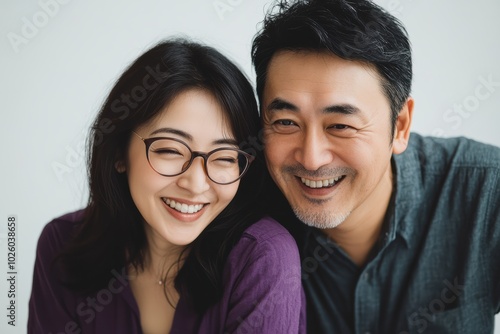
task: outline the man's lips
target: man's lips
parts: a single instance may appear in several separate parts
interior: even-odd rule
[[[340,175],[342,176],[332,177],[333,178],[319,179],[315,180],[302,177],[300,177],[300,182],[308,188],[315,189],[326,188],[330,188],[334,186],[345,178],[346,175]]]

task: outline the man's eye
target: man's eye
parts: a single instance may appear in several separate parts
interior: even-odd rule
[[[338,137],[348,138],[353,136],[357,134],[358,131],[359,130],[351,126],[344,124],[333,124],[327,127],[327,129],[330,134],[335,136]]]
[[[287,119],[283,120],[279,120],[274,123],[277,125],[287,126],[296,125],[293,121],[289,120],[285,120]]]
[[[300,130],[300,126],[295,122],[289,119],[277,119],[279,120],[271,121],[270,124],[270,128],[274,133],[283,134],[291,134],[296,132]]]
[[[330,129],[339,130],[349,129],[350,127],[350,126],[343,124],[336,124],[334,125],[333,125],[329,127]]]

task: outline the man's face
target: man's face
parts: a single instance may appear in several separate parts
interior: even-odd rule
[[[380,78],[375,69],[364,63],[344,60],[333,55],[323,53],[282,51],[274,55],[268,67],[267,80],[263,93],[262,109],[264,124],[265,151],[268,168],[274,180],[289,202],[298,218],[306,224],[320,228],[333,228],[347,219],[357,221],[370,218],[374,211],[380,211],[380,205],[386,206],[392,190],[392,176],[390,160],[393,150],[391,137],[390,110],[389,102],[382,89]]]

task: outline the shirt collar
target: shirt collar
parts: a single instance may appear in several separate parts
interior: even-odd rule
[[[405,152],[399,155],[394,155],[392,161],[395,182],[393,198],[393,205],[389,206],[388,211],[386,215],[389,220],[389,225],[388,236],[391,240],[395,238],[396,234],[400,235],[406,242],[409,248],[411,247],[416,226],[414,217],[418,215],[418,210],[422,208],[420,206],[423,190],[423,183],[418,151],[410,144]]]

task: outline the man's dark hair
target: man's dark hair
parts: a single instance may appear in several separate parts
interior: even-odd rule
[[[262,29],[254,39],[252,47],[252,60],[255,67],[257,92],[260,101],[262,104],[262,94],[265,86],[268,66],[274,54],[279,51],[301,51],[330,52],[343,59],[360,61],[371,64],[379,72],[383,90],[390,102],[392,127],[391,137],[394,133],[396,119],[411,91],[412,71],[411,48],[407,33],[401,22],[379,6],[370,1],[334,0],[299,0],[293,1],[279,0],[271,7],[264,20]]]

